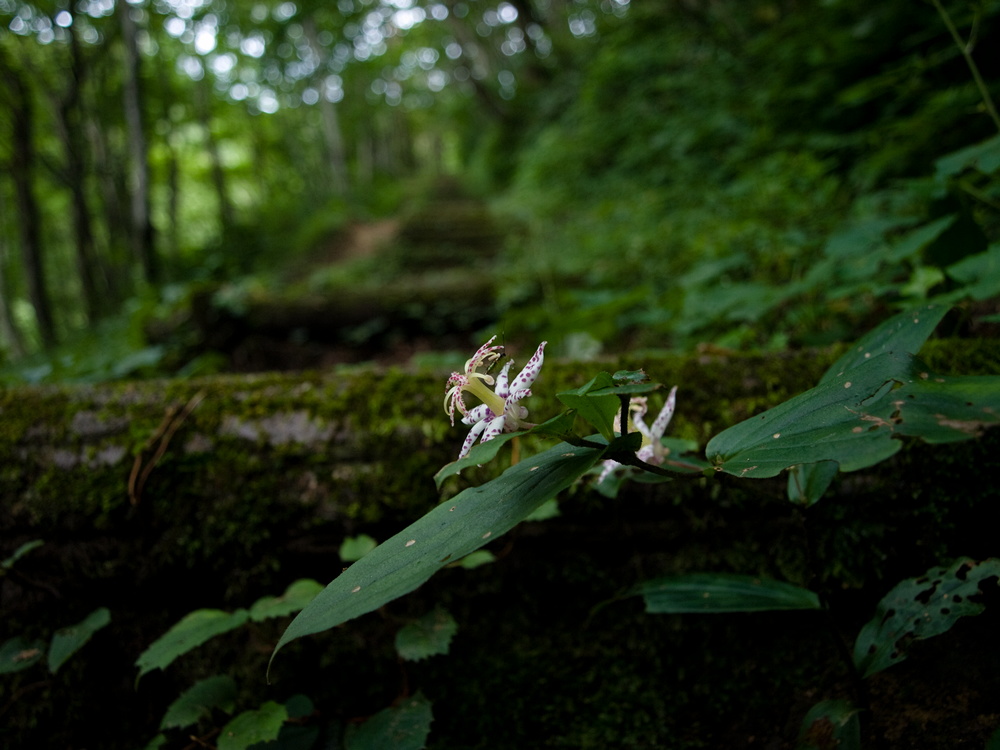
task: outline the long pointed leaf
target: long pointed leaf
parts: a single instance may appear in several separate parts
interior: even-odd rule
[[[645,582],[636,587],[631,593],[643,595],[648,613],[716,613],[814,609],[820,609],[819,597],[812,591],[781,581],[744,575],[717,573],[693,573],[684,575],[666,577]]]
[[[508,531],[548,499],[556,495],[589,470],[604,453],[604,448],[577,447],[562,443],[506,470],[501,476],[482,486],[468,489],[437,507],[355,563],[325,588],[292,622],[279,640],[272,657],[287,643],[299,637],[324,631],[373,610],[417,588],[444,566],[465,556]]]

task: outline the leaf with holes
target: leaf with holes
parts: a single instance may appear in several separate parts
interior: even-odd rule
[[[692,573],[647,581],[634,588],[630,594],[643,595],[648,613],[716,613],[819,609],[820,603],[817,595],[813,592],[795,585],[775,580],[744,575],[717,573]]]
[[[948,567],[933,568],[923,576],[902,581],[878,604],[875,617],[861,630],[854,647],[854,662],[858,669],[867,677],[905,659],[907,650],[914,641],[926,639],[943,633],[950,629],[960,617],[980,614],[985,607],[975,599],[981,595],[983,582],[1000,575],[1000,560],[990,559],[979,563],[963,557]]]
[[[546,451],[509,468],[497,478],[481,486],[469,488],[443,503],[357,561],[332,582],[299,613],[282,635],[272,654],[271,660],[284,645],[297,638],[324,631],[371,611],[417,588],[443,567],[464,557],[510,530],[546,501],[556,495],[586,473],[603,455],[605,447],[582,447],[561,443]]]

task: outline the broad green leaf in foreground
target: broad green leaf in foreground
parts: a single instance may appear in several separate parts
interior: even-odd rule
[[[941,376],[928,372],[913,356],[889,353],[877,357],[766,412],[725,430],[710,441],[705,452],[717,469],[742,477],[770,477],[795,464],[836,461],[843,472],[861,469],[888,458],[901,447],[900,436],[918,437],[930,443],[954,442],[978,437],[985,429],[1000,424],[1000,376]]]
[[[651,580],[638,585],[629,593],[643,596],[648,613],[713,613],[816,609],[821,608],[818,596],[812,591],[781,581],[742,575],[718,573],[694,573]]]
[[[48,668],[53,675],[69,657],[88,642],[93,634],[110,623],[111,619],[109,610],[102,607],[93,611],[82,621],[76,625],[61,629],[53,635],[48,654]]]
[[[819,386],[829,382],[872,359],[891,352],[898,352],[916,355],[948,310],[947,306],[931,304],[903,312],[887,320],[863,336],[831,366],[819,381]],[[789,473],[788,497],[791,502],[808,506],[818,502],[840,469],[836,460],[823,460],[819,462],[796,464]]]
[[[905,580],[892,589],[877,606],[875,617],[863,627],[855,643],[854,660],[856,667],[867,677],[905,659],[908,647],[915,641],[929,638],[947,632],[960,617],[980,614],[984,609],[984,605],[972,599],[981,596],[983,583],[1000,575],[1000,560],[989,559],[979,563],[963,557],[948,567],[933,568],[922,577]]]
[[[425,747],[433,717],[430,702],[422,694],[418,693],[398,706],[386,709],[374,715],[359,727],[349,727],[344,739],[345,750],[382,750],[389,747],[395,750],[420,750]]]
[[[949,309],[947,306],[931,304],[900,313],[885,321],[860,338],[828,369],[818,383],[822,384],[834,380],[849,370],[883,354],[894,352],[916,355]]]
[[[467,489],[437,507],[355,563],[332,582],[293,620],[278,642],[272,657],[287,643],[297,638],[324,631],[373,610],[415,589],[443,567],[465,556],[505,533],[547,500],[560,492],[589,470],[603,454],[604,448],[580,447],[561,443],[508,469],[499,477],[481,486]]]
[[[218,750],[244,750],[254,744],[269,742],[277,738],[282,726],[288,715],[286,707],[273,701],[268,701],[258,709],[244,712],[234,718],[222,728],[219,734],[217,745]]]
[[[241,626],[250,618],[247,610],[241,609],[231,613],[214,609],[201,609],[188,614],[146,649],[137,659],[136,664],[140,669],[137,680],[147,673],[158,668],[163,669],[180,656],[216,636]]]
[[[234,709],[237,693],[235,681],[227,675],[217,675],[199,681],[180,695],[168,708],[160,724],[160,730],[190,726],[211,713],[211,709],[217,707],[228,713]]]
[[[895,453],[901,446],[900,441],[892,440],[892,416],[896,408],[892,391],[895,381],[913,377],[910,355],[882,354],[776,407],[727,429],[710,440],[706,448],[707,458],[720,470],[742,477],[771,477],[796,464],[836,461],[844,472],[859,469],[878,463]]]

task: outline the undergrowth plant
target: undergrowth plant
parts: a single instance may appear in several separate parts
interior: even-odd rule
[[[354,540],[341,556],[358,559],[327,586],[300,580],[280,597],[262,599],[245,611],[200,610],[187,616],[139,658],[140,677],[217,635],[247,623],[297,613],[273,649],[271,663],[290,641],[334,628],[413,591],[441,569],[463,561],[470,568],[483,562],[483,547],[535,513],[574,483],[592,480],[599,491],[613,497],[625,481],[666,482],[721,473],[748,480],[788,473],[787,498],[804,515],[824,497],[837,474],[871,467],[898,452],[907,438],[938,444],[974,439],[1000,422],[1000,376],[956,376],[935,374],[915,355],[949,309],[928,304],[896,315],[856,342],[810,390],[719,433],[707,443],[704,460],[690,454],[688,444],[665,436],[679,391],[671,388],[655,421],[646,426],[647,403],[663,389],[640,371],[600,372],[581,387],[558,394],[565,410],[539,423],[531,423],[524,402],[543,363],[544,341],[519,375],[511,376],[512,361],[490,374],[505,356],[504,348],[487,341],[448,382],[444,408],[453,421],[457,414],[470,431],[459,458],[434,475],[438,486],[468,468],[489,463],[505,445],[529,434],[552,442],[551,447],[516,461],[492,481],[466,488],[379,545],[368,539]],[[899,584],[888,593],[844,657],[859,686],[853,700],[822,700],[803,719],[799,746],[860,748],[866,701],[863,680],[905,659],[913,643],[948,631],[959,618],[982,612],[981,594],[1000,574],[999,561],[959,558]],[[642,596],[649,613],[715,613],[828,609],[822,592],[791,582],[730,573],[704,572],[648,580],[626,591],[623,597]],[[220,729],[216,746],[230,750],[281,737],[283,747],[314,748],[319,731],[306,735],[294,720],[313,711],[309,699],[299,696],[283,705],[272,702],[234,717]],[[360,725],[345,730],[342,740],[347,748],[424,747],[430,732],[431,701],[416,692]],[[235,689],[228,677],[217,676],[191,686],[166,713],[161,730],[182,726],[216,708],[232,713]],[[411,659],[446,653],[457,624],[439,607],[400,631],[396,644],[400,658]],[[150,747],[159,747],[166,738],[161,733]]]

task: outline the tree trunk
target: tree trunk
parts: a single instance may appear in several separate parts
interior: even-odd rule
[[[132,232],[132,246],[134,258],[140,265],[145,281],[152,284],[160,280],[160,269],[155,250],[155,232],[151,219],[149,193],[150,187],[147,146],[143,120],[143,107],[140,62],[136,26],[128,3],[118,3],[118,10],[121,22],[125,64],[123,93],[128,145],[130,178],[129,183]]]
[[[85,311],[89,320],[94,321],[107,311],[108,289],[101,289],[99,262],[95,252],[90,210],[86,187],[87,176],[79,106],[81,89],[86,72],[84,58],[72,23],[66,29],[70,39],[71,62],[67,85],[63,96],[57,98],[55,108],[55,125],[65,153],[65,169],[63,175],[71,194],[71,207],[74,241],[78,274],[80,278]]]
[[[317,82],[320,93],[319,105],[329,165],[331,187],[336,195],[341,196],[347,194],[348,184],[345,150],[336,105],[328,99],[325,93],[325,81],[321,80]],[[328,57],[323,47],[319,42],[315,22],[310,16],[303,21],[304,32],[314,55],[324,63]],[[322,71],[326,66],[320,66]]]
[[[22,335],[15,322],[10,302],[11,298],[11,286],[8,281],[6,271],[7,266],[8,248],[5,235],[0,234],[0,339],[5,345],[9,353],[15,358],[21,358],[26,352]],[[7,225],[5,217],[6,209],[3,192],[0,192],[0,227]]]
[[[219,213],[220,229],[224,231],[227,227],[231,227],[234,222],[232,205],[229,196],[226,174],[221,158],[218,141],[213,130],[212,101],[211,80],[207,76],[195,84],[195,99],[197,115],[205,135],[205,145],[210,159],[212,180],[216,193]]]
[[[35,156],[33,138],[33,105],[30,92],[20,73],[11,66],[4,57],[0,55],[0,79],[4,79],[9,95],[9,109],[12,125],[12,142],[10,172],[14,183],[23,268],[29,299],[34,309],[40,338],[45,346],[55,344],[56,334],[52,308],[47,286],[40,229],[41,223],[40,213],[34,193],[34,168]]]

